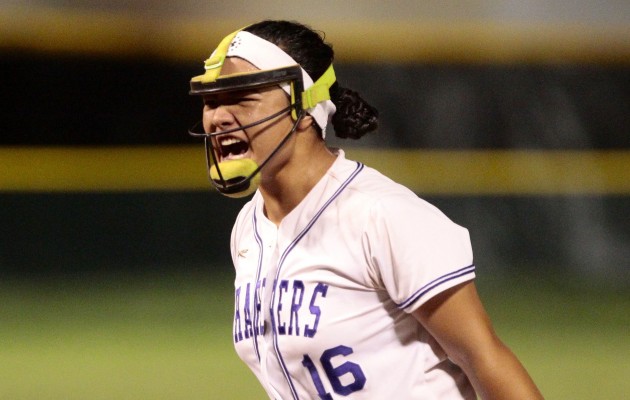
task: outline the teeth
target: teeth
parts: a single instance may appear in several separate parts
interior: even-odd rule
[[[245,153],[243,150],[243,146],[245,146],[245,142],[239,138],[233,137],[226,137],[219,140],[219,145],[221,149],[222,158],[225,160],[245,158]],[[231,148],[231,146],[236,145],[238,146]]]
[[[241,142],[241,140],[234,138],[226,138],[220,141],[222,146],[226,146]]]

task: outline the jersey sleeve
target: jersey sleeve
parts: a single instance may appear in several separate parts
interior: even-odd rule
[[[372,207],[368,224],[363,239],[363,243],[370,266],[394,302],[406,312],[412,312],[428,300],[439,293],[475,277],[475,270],[471,245],[468,230],[454,223],[434,206],[415,196],[398,195],[377,201]]]

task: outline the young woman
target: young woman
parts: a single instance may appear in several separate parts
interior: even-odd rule
[[[404,187],[359,162],[346,159],[342,150],[328,148],[324,140],[329,121],[337,136],[357,139],[377,127],[377,112],[354,92],[339,86],[334,75],[332,48],[315,32],[301,24],[284,21],[263,21],[228,35],[205,63],[205,73],[191,80],[191,94],[202,96],[204,102],[202,122],[191,134],[205,137],[210,178],[219,191],[234,198],[254,194],[238,215],[232,232],[231,251],[236,273],[235,286],[234,344],[238,354],[256,375],[271,399],[474,399],[538,399],[542,397],[522,365],[496,335],[473,285],[475,273],[468,231],[450,221],[445,215]]]

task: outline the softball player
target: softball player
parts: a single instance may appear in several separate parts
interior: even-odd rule
[[[376,127],[378,113],[354,92],[338,86],[332,65],[333,51],[318,34],[303,25],[282,21],[264,21],[228,35],[205,63],[205,73],[191,79],[191,94],[202,96],[204,102],[203,121],[189,132],[205,139],[210,182],[222,193],[235,198],[254,194],[238,215],[231,237],[231,253],[236,272],[233,341],[238,354],[256,375],[271,399],[475,399],[477,393],[484,398],[542,398],[518,359],[497,338],[474,288],[475,270],[468,231],[452,222],[443,213],[405,188],[362,163],[346,159],[341,149],[329,149],[323,140],[330,121],[337,136],[357,138]]]

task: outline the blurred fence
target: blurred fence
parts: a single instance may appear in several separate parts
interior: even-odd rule
[[[560,279],[627,287],[630,283],[630,189],[630,69],[627,25],[617,23],[610,29],[598,31],[605,23],[572,22],[569,31],[559,26],[537,31],[536,24],[522,24],[510,32],[508,24],[422,24],[418,26],[391,18],[357,28],[358,20],[347,26],[330,20],[322,28],[331,27],[331,39],[340,55],[336,68],[341,84],[358,91],[381,111],[380,131],[357,142],[330,141],[398,179],[433,183],[411,187],[470,230],[478,266],[493,273],[552,273]],[[38,7],[31,16],[25,7],[1,8],[0,73],[3,77],[0,113],[0,273],[25,277],[98,271],[126,272],[219,266],[229,270],[228,241],[232,220],[242,202],[223,198],[203,187],[204,171],[201,146],[196,160],[190,160],[192,146],[201,145],[186,135],[186,129],[199,118],[199,100],[187,97],[188,80],[201,69],[200,43],[185,45],[204,32],[211,38],[235,19],[225,19],[209,34],[207,24],[178,25],[163,15],[181,15],[182,10],[154,9],[151,25],[133,17],[110,19],[111,13],[95,12],[90,1],[80,8]],[[163,47],[153,47],[161,36],[150,37],[158,26],[171,35],[178,26],[183,31]],[[387,37],[367,48],[354,37],[360,32],[373,38],[386,31]],[[405,53],[397,53],[389,40],[404,40]],[[478,191],[462,188],[463,182],[479,182]],[[55,150],[64,152],[65,162],[51,156]],[[436,152],[448,152],[447,158],[429,158]],[[121,4],[108,11],[120,16]],[[493,156],[501,162],[483,166]],[[528,190],[511,190],[519,182]],[[88,154],[114,154],[110,157],[84,156]],[[498,190],[499,177],[508,189]],[[387,157],[370,151],[391,151]],[[622,12],[623,2],[611,2]],[[507,41],[495,40],[494,34],[501,34]],[[492,17],[503,15],[494,7]],[[411,150],[417,158],[405,158]],[[460,160],[476,160],[467,166]]]
[[[510,273],[514,267],[526,272],[551,273],[570,279],[627,286],[630,248],[628,147],[630,138],[630,84],[626,68],[563,66],[500,67],[343,65],[338,66],[340,79],[363,93],[382,113],[380,132],[351,144],[331,138],[331,144],[349,148],[349,152],[409,185],[471,231],[478,267],[497,273]],[[1,118],[4,167],[0,200],[0,267],[3,272],[26,276],[108,270],[120,272],[229,264],[228,241],[232,220],[241,202],[222,198],[205,187],[202,145],[187,137],[186,128],[197,120],[200,106],[186,96],[187,79],[196,72],[189,64],[123,59],[62,58],[28,54],[9,54],[1,62],[3,76],[11,76],[11,96],[2,97]],[[446,151],[450,158],[435,159],[435,151]],[[420,151],[412,158],[403,151]],[[369,159],[375,149],[377,158]]]

